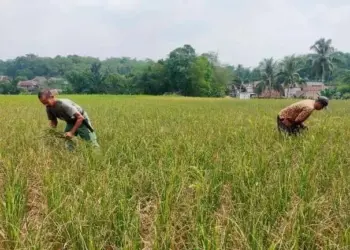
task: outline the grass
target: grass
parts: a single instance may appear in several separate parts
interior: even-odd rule
[[[248,100],[183,98],[179,97],[87,96],[69,96],[87,110],[95,128],[102,148],[102,155],[94,154],[83,142],[79,143],[77,153],[65,151],[63,139],[44,134],[48,124],[44,108],[34,96],[1,96],[0,101],[0,193],[1,197],[0,216],[0,249],[272,249],[348,249],[350,245],[350,184],[350,153],[349,148],[350,132],[350,103],[345,101],[331,101],[331,112],[315,112],[308,121],[309,131],[299,138],[283,138],[278,135],[275,123],[277,112],[292,101],[284,100]],[[61,121],[57,131],[63,131],[64,125]]]

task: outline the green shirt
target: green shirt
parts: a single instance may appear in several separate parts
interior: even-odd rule
[[[83,110],[79,105],[68,99],[58,99],[55,106],[53,107],[47,107],[46,109],[47,115],[49,120],[56,121],[58,119],[66,121],[68,123],[75,119],[75,114],[78,112],[82,114]]]

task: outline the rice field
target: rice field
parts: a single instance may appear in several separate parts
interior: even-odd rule
[[[48,123],[44,107],[35,96],[0,96],[0,249],[110,249],[341,249],[350,249],[350,115],[350,101],[330,101],[330,111],[316,111],[306,123],[310,130],[301,137],[291,138],[279,136],[276,129],[276,116],[279,110],[296,100],[246,100],[170,97],[122,96],[67,96],[82,106],[88,113],[96,130],[101,149],[100,153],[93,151],[82,140],[77,140],[78,146],[75,152],[65,151],[64,140],[47,132]],[[63,131],[64,123],[60,121],[57,131]]]

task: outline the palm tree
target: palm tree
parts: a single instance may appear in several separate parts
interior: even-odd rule
[[[267,59],[265,58],[260,64],[259,66],[261,71],[261,75],[263,80],[263,82],[265,89],[267,86],[271,94],[272,89],[278,89],[278,86],[275,85],[276,75],[277,77],[276,70],[277,66],[276,63],[273,58],[269,58]]]
[[[341,81],[346,84],[349,84],[350,82],[350,70],[348,70],[344,72],[342,78],[341,76]]]
[[[325,38],[321,38],[315,42],[315,44],[310,47],[310,51],[311,49],[317,53],[312,56],[313,58],[313,68],[316,72],[317,76],[321,75],[322,77],[322,82],[324,82],[326,78],[327,73],[328,75],[332,73],[334,67],[333,62],[335,62],[334,54],[335,50],[333,46],[332,45],[332,40],[330,39],[326,40]]]
[[[244,68],[240,63],[237,67],[236,72],[235,71],[237,78],[236,78],[240,83],[240,92],[242,92],[242,88],[244,84],[250,80],[250,69],[248,68]]]
[[[290,88],[295,87],[297,83],[303,82],[298,72],[301,70],[300,60],[296,57],[293,55],[291,56],[285,57],[281,64],[281,70],[278,75],[280,78],[281,76],[284,86],[288,88],[287,96],[288,98],[289,94]]]

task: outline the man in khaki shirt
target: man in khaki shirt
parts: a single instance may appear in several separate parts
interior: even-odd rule
[[[91,142],[96,149],[100,147],[97,141],[97,137],[95,132],[91,124],[90,119],[86,111],[80,106],[74,102],[68,99],[59,99],[55,97],[55,93],[52,93],[50,89],[45,89],[38,92],[38,97],[42,104],[46,106],[46,111],[48,119],[50,122],[51,127],[56,128],[58,123],[58,119],[62,120],[66,122],[65,137],[69,140],[66,140],[66,147],[70,150],[74,150],[74,144],[71,139],[75,136],[79,136],[86,141]]]
[[[289,106],[285,108],[280,111],[277,117],[277,122],[278,130],[288,133],[290,135],[297,134],[302,130],[307,128],[303,122],[308,119],[314,110],[321,110],[328,106],[328,98],[321,96],[314,100],[306,100],[300,101]]]

